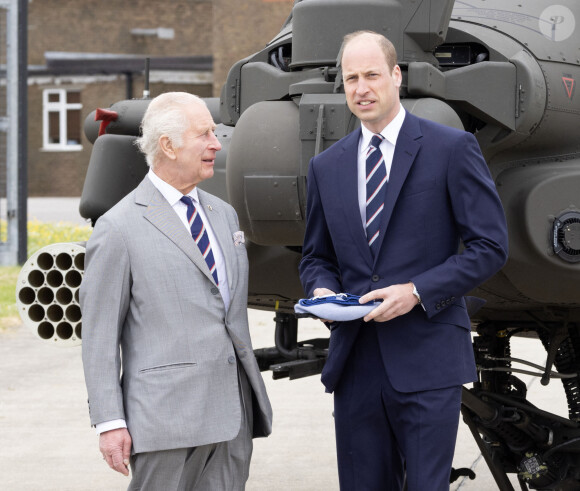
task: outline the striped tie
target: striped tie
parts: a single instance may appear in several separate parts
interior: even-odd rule
[[[215,260],[212,252],[208,234],[202,219],[195,206],[191,197],[189,196],[182,196],[181,201],[187,205],[187,217],[192,236],[199,248],[217,285],[219,284]]]
[[[383,156],[379,147],[384,138],[381,134],[375,134],[372,138],[366,158],[366,190],[367,194],[366,209],[366,228],[367,238],[373,257],[376,255],[378,246],[378,238],[380,234],[379,228],[380,222],[380,216],[384,206],[385,189],[387,181],[386,172],[386,168]]]

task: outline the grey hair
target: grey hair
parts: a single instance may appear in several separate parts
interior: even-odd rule
[[[160,150],[159,141],[162,136],[168,136],[174,147],[179,149],[183,144],[183,135],[190,125],[185,109],[192,104],[206,104],[200,97],[186,92],[168,92],[155,97],[150,103],[143,117],[141,124],[141,136],[134,142],[145,156],[148,166],[153,167]]]

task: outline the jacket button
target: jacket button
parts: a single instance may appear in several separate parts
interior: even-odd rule
[[[441,306],[438,302],[436,305],[436,310],[440,310]]]
[[[228,363],[230,364],[234,364],[235,362],[235,356],[231,356],[229,357],[228,358]]]
[[[217,295],[219,293],[219,289],[217,287],[213,287],[211,288],[211,292],[213,295]]]
[[[378,282],[380,278],[379,276],[375,274],[376,275],[373,275],[371,279],[372,279],[373,282]]]

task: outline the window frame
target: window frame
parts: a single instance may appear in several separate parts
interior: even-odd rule
[[[54,88],[44,88],[42,96],[43,125],[42,144],[42,149],[49,151],[79,151],[83,149],[82,143],[76,144],[68,144],[68,129],[67,125],[68,121],[68,111],[73,110],[79,110],[79,116],[81,116],[82,106],[82,102],[74,103],[67,102],[67,97],[68,93],[75,92],[81,93],[81,90],[76,89]],[[51,143],[49,140],[50,133],[49,118],[50,113],[58,113],[59,117],[59,143]],[[59,102],[49,102],[49,95],[59,94]],[[82,130],[79,127],[79,137],[81,137]]]

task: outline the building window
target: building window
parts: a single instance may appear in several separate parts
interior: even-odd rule
[[[81,139],[81,112],[82,106],[80,96],[80,91],[71,91],[63,89],[47,89],[43,91],[43,148],[46,150],[57,150],[61,151],[78,150],[82,150]]]

